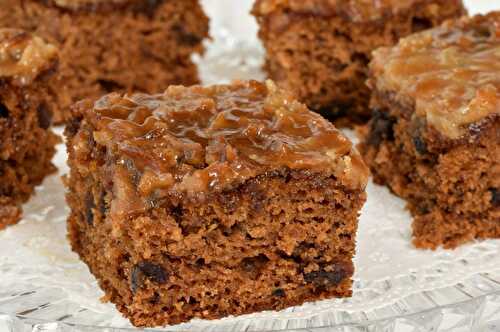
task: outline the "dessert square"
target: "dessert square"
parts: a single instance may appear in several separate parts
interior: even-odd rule
[[[60,61],[57,79],[50,84],[50,93],[58,105],[54,115],[54,123],[62,123],[70,113],[69,109],[72,104],[85,98],[98,99],[103,95],[113,91],[128,92],[134,91],[152,93],[162,92],[167,85],[174,84],[190,85],[198,82],[197,70],[191,59],[191,54],[203,51],[202,40],[208,36],[208,20],[197,0],[185,0],[179,1],[157,0],[150,1],[138,0],[45,0],[3,0],[0,9],[0,27],[15,27],[34,32],[60,49]]]
[[[376,51],[371,66],[371,82],[374,114],[360,149],[374,176],[376,182],[387,185],[396,194],[407,200],[409,208],[414,217],[413,230],[415,246],[422,248],[434,248],[441,246],[453,248],[472,239],[500,238],[500,20],[500,11],[488,15],[461,19],[455,23],[450,21],[437,28],[404,38],[394,48],[383,48]]]
[[[406,1],[394,0],[372,1],[278,0],[257,0],[253,10],[260,27],[259,35],[264,44],[267,54],[265,67],[271,79],[275,80],[278,85],[294,92],[298,98],[312,109],[341,125],[350,125],[354,123],[365,122],[371,115],[369,108],[370,91],[366,86],[368,67],[372,51],[379,47],[393,45],[402,37],[438,25],[446,19],[460,17],[466,13],[461,0],[412,0]]]
[[[358,215],[364,202],[368,170],[348,139],[319,115],[312,112],[270,81],[265,84],[251,81],[208,87],[192,87],[172,86],[163,94],[108,95],[96,102],[85,101],[74,107],[74,119],[66,130],[70,172],[67,198],[71,211],[68,221],[69,238],[73,248],[87,264],[109,299],[135,326],[154,326],[184,322],[194,318],[212,319],[264,310],[274,310],[325,298],[350,296]]]
[[[40,38],[20,30],[10,29],[0,29],[0,230],[19,221],[22,211],[21,204],[28,200],[36,185],[40,184],[45,176],[55,170],[51,160],[55,152],[54,147],[58,140],[49,128],[51,123],[51,106],[48,94],[48,83],[57,64],[57,51],[55,47],[45,42]]]

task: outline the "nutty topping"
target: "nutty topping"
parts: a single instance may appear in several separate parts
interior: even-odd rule
[[[171,87],[163,94],[153,96],[141,94],[131,96],[109,95],[97,101],[89,117],[95,127],[94,140],[122,158],[116,164],[117,179],[115,197],[124,199],[118,210],[134,203],[137,209],[145,206],[139,202],[132,202],[128,199],[130,190],[134,190],[142,197],[158,197],[170,193],[195,194],[211,191],[221,191],[240,184],[256,175],[282,169],[306,169],[330,174],[339,178],[346,187],[354,190],[365,188],[368,172],[359,155],[348,140],[328,122],[299,103],[286,93],[280,90],[270,81],[266,84],[252,81],[208,87],[195,86],[188,88],[177,86]],[[133,170],[127,169],[126,164],[133,164]]]
[[[462,19],[454,23],[450,21],[440,27],[422,32],[402,39],[396,47],[379,49],[375,53],[371,67],[373,74],[377,79],[375,83],[378,90],[385,91],[399,91],[402,96],[409,96],[415,100],[416,114],[426,119],[428,123],[448,138],[457,139],[467,133],[470,126],[488,117],[500,115],[500,11],[488,15]]]
[[[0,29],[0,78],[8,78],[20,85],[25,85],[29,84],[41,74],[46,71],[50,70],[55,64],[57,60],[57,51],[55,47],[46,43],[40,38],[32,35],[21,30],[13,29]]]

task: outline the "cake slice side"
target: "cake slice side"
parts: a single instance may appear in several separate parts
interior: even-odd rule
[[[295,93],[299,99],[312,109],[341,125],[349,125],[366,122],[372,115],[368,104],[370,92],[365,83],[368,77],[368,65],[372,57],[372,51],[379,47],[394,45],[400,38],[438,25],[447,19],[458,18],[466,13],[461,1],[434,0],[361,2],[357,1],[345,2],[327,2],[319,0],[296,1],[290,0],[258,0],[252,10],[259,23],[259,35],[266,49],[266,69],[271,79],[275,80],[277,84]]]
[[[55,152],[55,144],[59,141],[57,137],[50,129],[52,113],[52,105],[48,96],[47,86],[57,65],[57,52],[55,48],[39,38],[21,30],[13,29],[0,29],[0,230],[19,221],[22,211],[21,204],[27,201],[33,192],[36,185],[40,184],[45,176],[56,170],[51,160]]]
[[[372,65],[372,77],[370,83],[374,90],[372,104],[375,114],[368,127],[360,151],[371,169],[376,183],[388,185],[395,194],[407,200],[409,209],[414,217],[413,228],[414,242],[417,247],[434,249],[440,246],[452,248],[475,239],[500,238],[500,210],[497,194],[500,183],[500,87],[497,49],[500,44],[498,31],[499,13],[492,13],[488,15],[464,19],[457,22],[448,22],[438,28],[403,39],[396,48],[378,50]]]
[[[498,117],[484,124],[479,135],[470,142],[453,143],[444,141],[442,136],[434,130],[426,128],[422,123],[418,124],[411,120],[413,109],[402,106],[395,100],[386,95],[381,99],[377,98],[377,113],[369,124],[370,128],[364,142],[358,147],[371,171],[376,183],[386,185],[397,195],[407,200],[408,207],[414,218],[413,225],[414,244],[420,248],[436,248],[440,246],[452,248],[475,239],[500,238],[500,211],[496,192],[500,184],[500,169],[498,163],[500,159],[500,121]]]
[[[202,204],[198,202],[184,202],[176,205],[172,202],[158,205],[154,212],[129,217],[119,229],[109,216],[107,198],[113,195],[101,188],[104,178],[89,182],[83,178],[70,183],[69,201],[72,211],[68,222],[69,238],[73,248],[87,264],[111,302],[136,326],[157,326],[181,323],[194,318],[213,319],[265,310],[279,310],[309,301],[350,296],[354,267],[352,262],[359,211],[365,200],[364,192],[348,192],[332,178],[319,174],[282,172],[252,179],[235,189],[209,198]],[[82,191],[75,195],[76,188]]]
[[[50,92],[58,107],[54,113],[54,123],[61,124],[70,114],[69,108],[75,103],[86,98],[98,99],[103,95],[114,91],[121,92],[137,92],[158,93],[171,84],[180,84],[191,85],[199,82],[197,68],[191,60],[191,54],[202,53],[204,49],[202,42],[208,35],[208,19],[197,0],[171,1],[164,0],[154,1],[121,0],[117,1],[35,1],[5,0],[0,9],[0,25],[19,28],[36,33],[60,49],[60,62],[57,79],[50,83]]]
[[[325,298],[350,296],[358,215],[366,198],[365,189],[368,173],[359,156],[349,143],[331,132],[329,161],[316,168],[313,161],[325,156],[321,150],[302,150],[301,141],[320,140],[333,127],[315,114],[306,112],[292,101],[288,101],[271,86],[250,82],[216,87],[170,88],[166,97],[137,96],[129,98],[107,97],[96,104],[82,103],[77,107],[75,120],[67,129],[70,173],[67,199],[72,211],[68,220],[69,238],[73,248],[88,265],[111,301],[136,326],[154,326],[180,323],[195,318],[213,319],[265,310],[277,310]],[[160,152],[165,161],[180,143],[183,158],[176,154],[176,171],[160,176],[151,173],[152,165],[160,169],[150,152],[149,143],[160,137],[153,146],[166,148]],[[131,121],[137,121],[150,128],[166,128],[163,122],[153,124],[148,108],[153,106],[156,121],[169,111],[171,121],[169,134],[141,134]],[[266,159],[272,150],[258,150],[269,145],[253,136],[258,133],[287,154],[290,165],[276,159]],[[108,135],[123,135],[123,129],[134,133],[132,141],[141,142],[142,152],[136,151],[123,137],[113,145]],[[207,136],[203,167],[192,143]],[[265,118],[271,114],[283,114],[293,112],[280,120],[286,121],[286,131],[267,131],[277,125],[278,118]],[[95,115],[95,112],[114,116],[114,121]],[[333,147],[337,138],[342,142],[335,156]],[[183,119],[182,126],[175,124],[175,116]],[[314,130],[314,136],[303,136],[304,131]],[[221,134],[230,145],[218,145],[221,141]],[[172,141],[171,133],[183,133]],[[236,114],[240,115],[239,126],[235,126]],[[248,147],[256,154],[243,154]],[[292,154],[300,152],[305,154],[300,158]],[[184,109],[173,107],[180,102]],[[278,145],[279,141],[287,141],[285,146]],[[186,172],[191,164],[198,165]],[[246,113],[253,106],[256,110]]]

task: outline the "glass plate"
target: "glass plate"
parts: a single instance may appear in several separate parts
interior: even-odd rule
[[[429,251],[416,250],[411,244],[411,219],[404,207],[404,202],[392,195],[384,188],[370,183],[368,187],[369,198],[360,219],[353,298],[321,301],[287,309],[279,312],[265,312],[213,321],[194,320],[188,323],[156,330],[173,331],[271,331],[298,330],[334,332],[361,331],[379,332],[434,331],[500,331],[500,241],[494,240],[473,243],[452,251],[441,250]],[[37,193],[25,207],[24,218],[21,223],[0,233],[0,332],[15,331],[118,331],[134,330],[129,322],[118,313],[112,304],[99,302],[103,294],[87,268],[70,249],[66,240],[65,220],[68,210],[64,201],[64,191],[60,177],[67,172],[64,146],[60,146],[55,161],[60,173],[50,177],[37,189]],[[197,58],[204,83],[226,82],[234,79],[265,78],[260,69],[263,51],[256,37],[256,24],[248,14],[252,0],[205,0],[206,10],[212,18],[212,35],[214,39],[203,58]],[[471,0],[471,13],[500,7],[492,1]]]

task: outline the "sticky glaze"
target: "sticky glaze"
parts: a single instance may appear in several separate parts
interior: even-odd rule
[[[96,102],[94,108],[87,117],[95,128],[93,138],[115,156],[120,156],[116,163],[122,172],[135,173],[137,180],[136,186],[142,195],[147,196],[160,189],[184,193],[196,193],[228,189],[258,175],[285,168],[330,174],[336,176],[349,190],[365,189],[368,172],[359,155],[353,148],[352,143],[328,122],[296,101],[288,94],[280,90],[269,80],[267,84],[251,81],[203,88],[199,86],[189,87],[171,87],[163,94],[153,96],[138,94],[129,97],[111,94]],[[130,197],[126,185],[117,189],[117,196]]]
[[[8,78],[20,85],[26,85],[30,83],[43,72],[52,68],[57,60],[57,49],[53,46],[44,42],[41,38],[32,35],[21,30],[13,29],[0,29],[0,78]]]
[[[396,47],[380,49],[375,52],[374,60],[371,66],[373,75],[376,79],[375,85],[378,90],[396,92],[403,96],[408,96],[415,101],[416,114],[421,117],[425,117],[428,123],[447,137],[454,139],[461,137],[468,131],[470,125],[481,121],[487,117],[500,114],[500,12],[482,16],[477,16],[471,19],[463,19],[456,23],[449,22],[440,27],[404,38]]]

